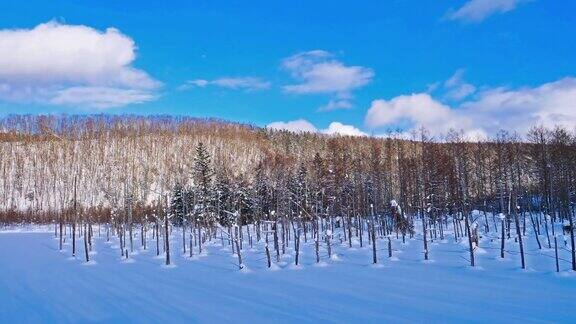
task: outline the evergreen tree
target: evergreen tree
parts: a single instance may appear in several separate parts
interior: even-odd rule
[[[198,221],[209,222],[213,221],[214,193],[212,181],[213,173],[210,156],[206,148],[202,142],[200,142],[197,147],[194,168],[194,172],[196,204],[195,209]]]
[[[233,209],[232,202],[232,195],[231,184],[229,179],[223,171],[215,173],[214,190],[214,206],[216,215],[216,219],[220,225],[225,226],[231,226],[234,221],[229,213]]]
[[[177,183],[174,188],[172,192],[172,198],[171,202],[170,209],[172,216],[172,223],[177,225],[181,225],[184,223],[185,219],[184,195],[185,194],[184,189],[181,184]]]
[[[268,186],[269,180],[266,175],[264,169],[262,162],[260,162],[256,169],[256,174],[254,182],[254,197],[253,206],[256,217],[260,218],[264,217],[268,220],[269,213],[272,209],[272,199],[269,184]]]

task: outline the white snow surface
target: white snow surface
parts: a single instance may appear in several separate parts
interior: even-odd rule
[[[389,260],[386,237],[378,241],[379,266],[372,266],[372,248],[366,244],[361,249],[355,239],[354,250],[345,245],[333,244],[333,253],[338,259],[329,259],[325,248],[321,250],[322,264],[315,266],[314,241],[302,242],[301,263],[297,268],[293,264],[294,251],[291,247],[285,252],[290,255],[268,270],[262,242],[252,249],[244,241],[243,260],[247,270],[239,271],[228,245],[222,247],[219,240],[205,246],[208,256],[189,259],[182,251],[181,233],[174,231],[171,240],[173,266],[164,266],[164,259],[156,257],[155,242],[149,237],[147,252],[140,249],[140,235],[134,235],[138,253],[130,253],[130,262],[121,261],[117,239],[107,243],[104,235],[95,238],[92,262],[85,267],[83,243],[79,238],[77,257],[71,258],[71,246],[68,239],[63,252],[58,251],[58,241],[51,232],[17,231],[0,233],[0,323],[96,322],[179,323],[307,323],[330,322],[350,323],[417,322],[575,322],[576,274],[570,271],[568,250],[561,249],[561,273],[555,273],[553,250],[539,250],[532,236],[525,237],[528,269],[521,271],[517,245],[512,238],[506,242],[508,252],[504,260],[499,259],[499,239],[486,237],[481,239],[479,246],[485,253],[476,253],[477,268],[471,268],[467,260],[468,254],[466,247],[456,242],[450,233],[444,241],[436,240],[430,248],[430,258],[435,262],[423,262],[422,241],[419,235],[405,244],[393,237],[394,256]]]

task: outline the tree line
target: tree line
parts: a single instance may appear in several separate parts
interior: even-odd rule
[[[429,259],[429,241],[443,239],[447,231],[468,241],[470,265],[474,266],[478,237],[492,233],[501,239],[501,256],[505,253],[506,238],[515,238],[519,245],[523,268],[526,262],[522,239],[532,232],[539,246],[558,249],[557,230],[569,236],[572,269],[576,270],[573,225],[576,160],[576,135],[566,129],[535,127],[524,137],[503,130],[488,140],[468,142],[460,132],[454,131],[441,138],[432,138],[423,128],[409,139],[392,135],[385,138],[334,136],[271,130],[220,121],[162,116],[9,116],[0,121],[1,222],[5,223],[24,222],[54,223],[63,241],[67,230],[75,243],[77,231],[83,233],[86,252],[91,242],[92,224],[108,224],[107,230],[120,237],[122,256],[133,248],[134,228],[138,228],[142,238],[149,230],[156,239],[156,251],[169,254],[169,231],[175,227],[181,230],[183,251],[202,253],[202,243],[212,239],[227,241],[236,251],[242,268],[241,245],[265,240],[274,246],[266,249],[268,262],[279,257],[289,243],[293,241],[298,265],[298,242],[311,240],[330,249],[336,230],[343,234],[337,238],[352,246],[352,238],[373,247],[373,263],[378,261],[376,242],[394,235],[398,238],[412,237],[417,231],[423,235],[424,258]]]

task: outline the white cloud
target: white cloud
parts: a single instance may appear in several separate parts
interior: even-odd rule
[[[399,96],[388,100],[374,100],[364,119],[366,124],[370,128],[389,127],[405,122],[410,124],[409,130],[417,129],[422,126],[428,129],[432,135],[438,135],[445,134],[449,129],[462,130],[471,135],[492,135],[501,129],[516,131],[524,135],[532,126],[541,125],[549,127],[560,126],[573,129],[576,124],[576,78],[569,77],[534,87],[527,87],[516,89],[497,88],[485,90],[476,95],[472,99],[462,102],[459,106],[451,107],[436,100],[426,93]]]
[[[148,92],[136,89],[126,89],[103,87],[72,87],[61,90],[59,90],[55,96],[50,99],[50,103],[57,105],[80,106],[89,106],[98,109],[105,109],[111,107],[123,106],[129,104],[146,102],[155,99],[155,95]]]
[[[350,125],[346,125],[339,122],[332,122],[327,129],[323,130],[322,132],[326,134],[332,135],[339,134],[337,135],[356,136],[364,136],[368,135],[355,127]]]
[[[267,128],[277,130],[286,130],[297,133],[304,132],[318,132],[317,128],[312,124],[306,120],[302,119],[297,119],[299,120],[289,121],[285,122],[281,121],[271,123],[266,126]]]
[[[576,78],[568,77],[552,82],[546,83],[536,87],[527,87],[516,89],[497,88],[484,91],[475,100],[466,102],[461,105],[460,109],[477,123],[493,132],[499,129],[513,129],[521,133],[526,133],[533,125],[542,125],[547,127],[562,126],[573,130],[576,124]]]
[[[331,99],[326,105],[322,106],[317,110],[320,111],[329,111],[343,109],[350,109],[354,106],[353,105],[351,101],[347,99]]]
[[[206,87],[209,83],[210,85],[210,81],[203,79],[197,79],[195,80],[191,80],[186,82],[184,85],[180,86],[181,91],[182,90],[185,90],[190,88],[194,86],[199,87]]]
[[[55,22],[48,22],[37,26],[32,29],[8,29],[0,30],[0,100],[49,104],[79,105],[88,107],[105,108],[152,100],[155,96],[154,90],[161,85],[145,72],[131,66],[136,57],[136,46],[133,40],[116,29],[112,28],[101,31],[83,25],[66,25]],[[109,100],[111,92],[127,94],[120,100]],[[73,97],[77,95],[86,95],[88,90],[91,95],[87,97]],[[99,94],[105,96],[100,99]]]
[[[459,69],[447,80],[444,83],[444,89],[447,91],[446,96],[447,98],[458,101],[464,99],[469,96],[476,92],[476,87],[473,85],[464,81],[463,77],[464,73],[464,69]]]
[[[279,130],[287,130],[293,132],[299,133],[306,132],[321,133],[331,135],[358,136],[364,136],[368,135],[355,127],[350,125],[346,125],[339,122],[334,122],[330,123],[329,127],[325,129],[317,129],[313,124],[308,121],[304,119],[298,119],[298,120],[283,122],[274,122],[267,125],[266,127],[270,129]]]
[[[492,15],[511,11],[515,9],[521,0],[470,0],[457,10],[453,12],[449,13],[448,17],[453,20],[462,20],[468,22],[479,22]]]
[[[249,91],[262,90],[270,88],[271,84],[269,81],[266,81],[259,78],[251,77],[226,77],[213,80],[200,79],[187,81],[184,85],[180,86],[179,89],[184,90],[194,87],[199,87],[203,88],[210,85],[215,86],[231,89],[238,90],[244,90]]]
[[[412,129],[417,129],[421,127],[427,128],[430,133],[434,135],[442,134],[447,132],[451,129],[459,129],[474,130],[474,125],[472,121],[449,107],[435,100],[428,93],[418,93],[420,94],[405,95],[399,96],[389,100],[374,100],[366,115],[365,120],[367,127],[376,128],[386,126],[392,126],[401,123],[409,123]]]
[[[298,84],[288,85],[284,87],[285,92],[301,94],[320,93],[338,93],[347,92],[363,86],[367,84],[371,81],[374,74],[372,70],[361,66],[347,66],[340,62],[332,58],[331,54],[319,50],[296,54],[284,60],[282,66],[295,78],[302,82]]]
[[[287,58],[282,61],[282,68],[290,74],[299,83],[283,86],[284,92],[296,94],[327,94],[334,95],[337,100],[323,107],[331,109],[320,109],[322,110],[347,109],[351,107],[351,102],[341,98],[351,98],[351,92],[366,85],[372,81],[374,73],[371,69],[360,66],[348,66],[335,59],[331,53],[320,50],[315,50],[296,54]]]

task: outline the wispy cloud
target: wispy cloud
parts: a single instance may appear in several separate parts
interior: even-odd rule
[[[55,105],[76,106],[82,107],[89,106],[98,109],[106,109],[112,107],[124,106],[130,104],[142,103],[156,99],[156,95],[152,93],[136,89],[123,89],[107,87],[72,87],[64,89],[58,91],[55,96],[50,99],[50,103]]]
[[[352,102],[348,99],[343,99],[335,98],[337,99],[332,99],[325,105],[318,108],[318,111],[330,111],[344,109],[351,109],[353,106]]]
[[[443,85],[446,92],[445,97],[452,100],[459,101],[464,99],[468,97],[476,92],[476,87],[473,85],[465,81],[463,77],[465,72],[465,69],[459,69],[447,80],[445,81]]]
[[[212,80],[199,79],[187,81],[187,82],[179,87],[180,90],[185,90],[196,87],[201,88],[209,86],[213,86],[236,90],[254,91],[259,90],[269,89],[271,86],[271,82],[263,80],[259,78],[253,77],[225,77]]]
[[[480,22],[492,15],[504,13],[514,10],[520,2],[525,0],[470,0],[457,10],[448,13],[448,18],[452,20],[459,20],[467,22]]]
[[[323,110],[346,109],[351,108],[352,104],[350,100],[352,91],[365,86],[373,80],[374,73],[371,69],[360,66],[348,66],[334,58],[334,55],[326,51],[320,50],[314,50],[296,54],[287,58],[282,61],[282,68],[290,74],[298,83],[287,85],[283,87],[285,93],[302,94],[329,94],[335,97],[329,103],[319,109]]]

